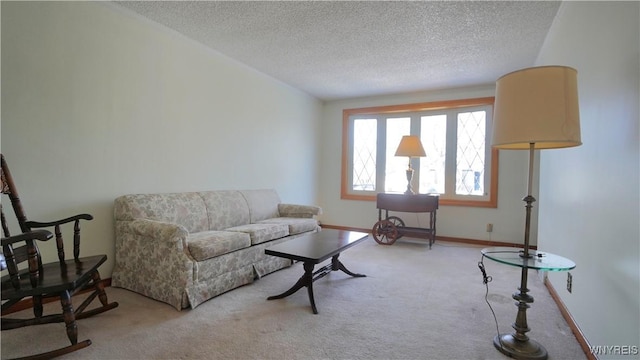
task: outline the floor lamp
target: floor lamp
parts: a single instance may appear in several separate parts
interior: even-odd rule
[[[408,136],[403,136],[396,151],[395,156],[408,156],[408,167],[406,171],[406,176],[408,184],[406,189],[405,194],[409,195],[411,194],[415,194],[411,186],[414,170],[411,165],[411,157],[422,157],[426,156],[425,151],[418,136],[406,135]]]
[[[531,257],[529,250],[530,227],[532,203],[536,201],[532,194],[534,155],[535,150],[571,147],[581,145],[577,84],[577,72],[573,68],[561,66],[544,66],[520,70],[505,75],[497,80],[494,112],[492,146],[501,149],[529,150],[528,190],[525,200],[526,215],[524,241],[524,251],[519,255],[526,258]],[[525,334],[529,331],[526,316],[526,310],[533,301],[533,297],[527,294],[527,282],[528,268],[522,267],[520,290],[512,296],[517,302],[518,310],[516,320],[513,326],[515,334],[500,334],[495,337],[494,344],[499,351],[517,359],[547,359],[547,354],[544,348]]]

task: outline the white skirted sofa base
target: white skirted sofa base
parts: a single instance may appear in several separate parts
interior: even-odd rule
[[[315,216],[322,213],[319,206],[287,204],[281,203],[278,193],[271,189],[261,190],[228,190],[159,194],[134,194],[117,197],[114,204],[115,230],[115,265],[112,275],[112,286],[125,288],[171,305],[179,310],[189,307],[194,308],[205,301],[230,290],[250,283],[262,276],[292,264],[291,260],[265,255],[264,248],[308,233],[320,231],[319,224]]]

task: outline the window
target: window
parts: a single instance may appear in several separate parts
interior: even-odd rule
[[[418,193],[435,193],[440,195],[440,203],[444,205],[458,205],[488,207],[497,207],[497,196],[498,152],[490,148],[489,141],[494,97],[486,98],[343,110],[342,199],[374,200],[378,192],[405,192],[407,185],[406,170],[410,160],[413,170],[413,189]],[[403,135],[419,135],[426,153],[426,157],[408,159],[394,156],[397,147]]]

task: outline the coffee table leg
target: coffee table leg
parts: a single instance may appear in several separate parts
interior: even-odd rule
[[[336,271],[339,270],[353,277],[367,277],[363,274],[354,273],[349,270],[338,260],[339,254],[332,257],[331,268],[327,265],[320,269],[315,273],[313,272],[315,264],[311,262],[304,262],[304,267],[305,273],[290,289],[278,295],[268,297],[267,300],[281,299],[293,294],[303,287],[307,287],[308,296],[309,298],[313,313],[318,314],[317,308],[315,302],[313,290],[313,281],[326,275],[332,271]]]
[[[332,257],[332,270],[335,271],[340,270],[349,275],[355,277],[366,277],[366,275],[362,274],[354,273],[349,270],[338,260],[339,254],[338,254]]]
[[[315,303],[313,289],[313,272],[314,264],[310,263],[306,263],[304,264],[305,272],[305,276],[308,272],[310,275],[310,280],[307,286],[309,300],[314,314],[318,314],[318,312]]]
[[[308,290],[308,294],[314,315],[318,313],[315,303],[313,291],[313,274],[314,264],[310,262],[304,262],[304,268],[305,272],[303,276],[288,290],[278,295],[268,297],[267,300],[281,299],[290,295],[296,292],[301,288],[306,286]]]

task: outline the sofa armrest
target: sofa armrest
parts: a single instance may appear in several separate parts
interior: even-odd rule
[[[180,225],[147,219],[137,219],[129,222],[129,231],[133,234],[137,236],[153,238],[153,248],[162,247],[166,250],[170,250],[183,252],[187,247],[186,239],[189,234],[185,227]]]
[[[317,215],[322,215],[322,208],[317,206],[309,205],[303,205],[291,204],[280,203],[278,206],[278,210],[281,217],[311,218]]]
[[[115,265],[112,276],[112,285],[129,289],[158,300],[166,302],[180,310],[183,304],[184,288],[193,281],[194,261],[190,255],[187,246],[188,232],[185,227],[175,224],[145,219],[137,219],[132,221],[116,221]]]

